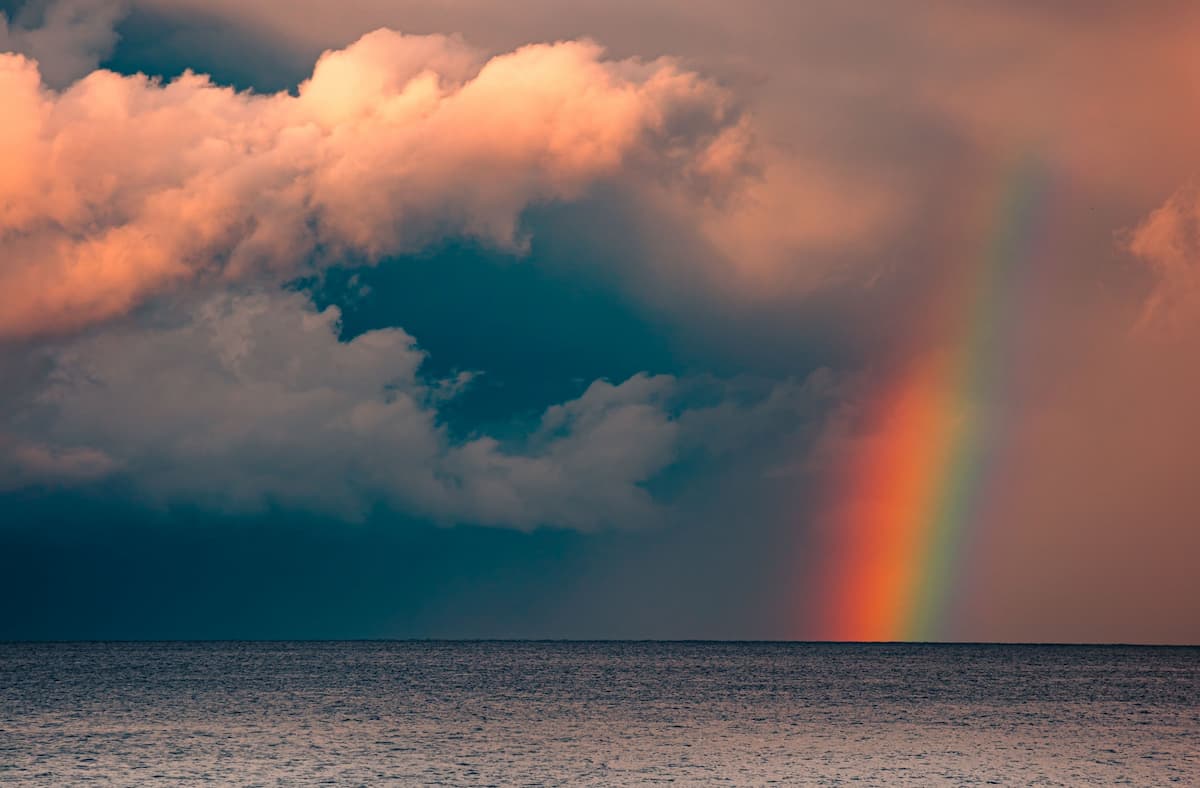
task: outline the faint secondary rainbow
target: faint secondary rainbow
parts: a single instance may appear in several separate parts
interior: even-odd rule
[[[836,471],[820,533],[824,536],[818,585],[807,594],[811,604],[809,619],[821,639],[863,641],[932,640],[940,637],[963,565],[964,549],[984,515],[990,471],[1003,430],[1005,384],[1028,260],[1034,255],[1045,191],[1045,171],[1033,160],[1027,159],[1007,173],[991,202],[985,245],[938,324],[939,348],[909,361],[864,403],[860,418],[862,436],[847,443],[846,459]]]

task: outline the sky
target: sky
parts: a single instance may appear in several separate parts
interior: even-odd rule
[[[1200,490],[1194,482],[1200,431],[1200,62],[1193,44],[1200,8],[1188,2],[715,1],[263,0],[2,0],[0,12],[0,519],[0,639],[415,638],[659,638],[1200,643]]]

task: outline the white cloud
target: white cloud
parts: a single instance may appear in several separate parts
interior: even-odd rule
[[[46,349],[52,370],[2,427],[15,438],[6,454],[10,470],[6,484],[88,481],[106,474],[120,474],[152,502],[190,501],[220,508],[255,509],[274,503],[359,518],[378,502],[445,522],[467,522],[525,528],[552,525],[584,529],[645,524],[659,514],[659,506],[643,486],[690,451],[709,446],[727,452],[754,423],[780,416],[782,401],[794,409],[809,397],[803,387],[785,386],[746,405],[733,402],[720,384],[709,383],[717,401],[691,410],[679,404],[690,383],[665,375],[637,375],[621,383],[593,382],[579,398],[549,408],[523,439],[506,443],[485,435],[455,441],[440,421],[439,408],[470,380],[467,374],[445,381],[424,379],[419,371],[425,355],[401,329],[371,330],[347,342],[338,340],[338,309],[317,310],[303,293],[276,292],[211,296],[182,311],[140,323],[131,320]]]

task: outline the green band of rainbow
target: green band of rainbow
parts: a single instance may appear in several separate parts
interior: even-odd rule
[[[1004,435],[1004,402],[1013,349],[1011,335],[1030,258],[1034,255],[1037,222],[1045,190],[1044,170],[1031,158],[1011,170],[994,210],[991,234],[945,321],[943,350],[917,357],[868,404],[865,419],[870,431],[841,470],[824,526],[827,539],[823,577],[811,600],[820,638],[868,641],[933,640],[942,636],[964,568],[964,554],[983,517],[989,483]]]

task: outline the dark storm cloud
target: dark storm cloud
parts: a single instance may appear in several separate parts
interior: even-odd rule
[[[549,186],[480,202],[459,200],[478,171],[468,156],[411,204],[369,177],[339,195],[343,234],[357,241],[312,268],[329,240],[265,256],[276,262],[248,278],[258,286],[308,275],[301,293],[262,292],[291,336],[306,319],[320,328],[318,344],[279,349],[338,401],[311,411],[297,405],[307,391],[265,362],[236,384],[209,389],[217,404],[252,396],[239,384],[270,384],[284,408],[263,418],[279,456],[302,467],[293,480],[247,473],[248,498],[309,506],[318,492],[370,520],[377,500],[424,518],[593,527],[653,503],[658,532],[584,537],[571,561],[549,548],[552,531],[512,536],[513,568],[491,576],[477,553],[499,545],[483,536],[449,536],[477,571],[519,607],[536,594],[517,577],[525,570],[555,575],[541,587],[569,612],[529,614],[553,631],[627,633],[634,618],[650,633],[727,632],[766,609],[752,631],[794,636],[809,631],[781,598],[826,557],[796,549],[829,482],[811,436],[831,410],[849,422],[911,357],[944,351],[962,339],[941,329],[1004,221],[1004,191],[1020,161],[1040,161],[1049,197],[1039,206],[1040,248],[1013,321],[1029,339],[1014,355],[1005,433],[1020,461],[980,549],[984,558],[960,594],[961,617],[948,637],[1195,640],[1197,501],[1187,484],[1195,442],[1196,200],[1185,184],[1200,169],[1194,3],[1056,3],[630,2],[265,2],[142,0],[116,26],[120,39],[103,62],[124,74],[178,75],[187,67],[215,75],[215,84],[297,93],[322,50],[344,48],[379,25],[414,33],[459,33],[480,61],[529,43],[594,38],[610,52],[583,64],[626,79],[622,58],[670,55],[704,86],[698,103],[666,101],[688,142],[680,153],[650,133],[618,167],[563,181],[561,168],[545,172]],[[175,450],[209,439],[213,422],[268,446],[264,434],[193,402],[194,429],[150,400],[141,434],[113,403],[150,396],[160,376],[237,378],[221,342],[185,343],[187,362],[147,353],[140,382],[104,346],[145,350],[195,333],[196,317],[185,310],[166,326],[160,314],[223,287],[198,274],[234,260],[254,228],[279,226],[277,213],[262,209],[260,179],[230,209],[259,218],[202,249],[168,247],[169,257],[194,261],[186,277],[112,301],[33,310],[9,325],[124,319],[65,339],[20,340],[1,349],[0,401],[10,416],[0,449],[9,486],[125,484],[114,497],[169,491],[228,499],[253,452],[218,451],[198,465]],[[335,376],[301,350],[334,362],[381,338],[405,338],[390,348],[399,368],[419,354],[421,373],[401,376],[424,404],[414,410],[435,450],[423,456],[383,430],[384,456],[354,453],[320,416],[383,403],[381,379]],[[9,5],[8,47],[44,53],[42,73],[64,86],[111,47],[100,4],[42,4],[35,14]],[[560,485],[514,484],[509,460],[539,457],[526,442],[556,406],[570,429],[617,406],[650,417],[597,430],[591,448],[608,459]],[[490,486],[436,505],[410,481],[484,435],[497,441],[469,474]],[[49,213],[6,237],[25,258],[83,237],[115,217]],[[489,633],[472,604],[510,622],[466,580],[446,593],[448,618]],[[98,364],[111,390],[47,386],[48,374]],[[181,86],[260,120],[258,99],[184,81]],[[387,243],[398,205],[427,232],[413,245]],[[821,397],[786,398],[820,366],[832,368]],[[102,74],[93,86],[157,97],[146,84]],[[41,24],[67,7],[94,9],[77,24]],[[31,293],[53,293],[54,267],[38,266]],[[366,495],[345,471],[373,455]],[[408,456],[422,473],[372,475]],[[607,397],[637,393],[622,404],[586,402],[588,389]],[[78,86],[59,116],[90,95]],[[746,397],[734,381],[762,375]],[[433,615],[403,632],[435,631]],[[450,398],[462,372],[481,373]],[[588,515],[564,514],[580,501],[585,489]],[[340,330],[327,322],[330,305],[341,310]],[[141,231],[134,211],[116,223]],[[571,581],[547,568],[571,565]],[[724,414],[717,425],[688,416]],[[16,162],[44,160],[42,148]]]

